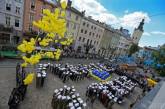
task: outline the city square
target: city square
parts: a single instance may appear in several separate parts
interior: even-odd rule
[[[164,21],[165,9],[163,5],[165,2],[160,0],[148,2],[142,0],[136,1],[123,0],[125,1],[113,0],[110,1],[102,0],[30,0],[0,0],[0,109],[165,109],[165,98],[164,94],[165,86],[165,38]]]
[[[72,86],[73,84],[78,92],[79,92],[85,102],[86,98],[85,93],[88,85],[92,83],[97,82],[99,82],[94,79],[90,78],[89,79],[85,78],[85,80],[76,82],[70,80],[66,83],[63,83],[59,78],[54,76],[50,73],[48,73],[48,77],[46,79],[44,87],[37,89],[35,83],[36,83],[35,79],[33,82],[28,88],[27,94],[24,101],[20,103],[20,108],[29,109],[33,108],[36,109],[50,109],[51,107],[51,103],[52,95],[55,89],[63,87],[65,85]],[[20,62],[20,60],[16,60],[8,59],[10,60],[5,60],[1,62],[1,68],[0,68],[2,73],[1,74],[0,84],[1,88],[0,93],[1,93],[0,97],[2,98],[0,107],[3,109],[9,108],[8,107],[7,102],[8,100],[13,87],[15,87],[16,82],[15,77],[15,63]],[[130,103],[136,100],[136,97],[138,97],[138,95],[141,95],[142,91],[138,86],[131,95],[127,98],[125,98],[125,102],[124,103],[119,105],[117,104],[114,105],[113,108],[124,109],[129,108]],[[59,63],[64,63],[79,64],[80,62],[83,64],[87,64],[93,62],[93,63],[97,63],[99,61],[95,60],[91,60],[73,59],[65,59]],[[104,109],[105,107],[98,101],[97,100],[94,104],[93,108],[96,109]],[[113,74],[113,76],[112,80],[116,78],[119,75]],[[90,105],[86,107],[88,108],[86,109],[92,109]],[[41,63],[45,63],[48,61],[44,61]]]

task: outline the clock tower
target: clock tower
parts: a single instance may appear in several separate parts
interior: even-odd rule
[[[143,28],[144,24],[144,20],[143,18],[138,27],[139,28],[135,28],[134,31],[132,35],[132,39],[134,44],[138,44],[141,37],[144,31]]]

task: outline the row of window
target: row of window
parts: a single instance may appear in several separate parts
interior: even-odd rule
[[[71,18],[72,16],[71,12],[69,10],[68,15],[67,17]],[[79,20],[79,16],[77,15],[76,14],[75,20],[78,21]]]
[[[79,37],[78,41],[80,41],[85,42],[85,38]],[[92,44],[92,40],[88,39],[87,40],[87,44]],[[98,41],[94,41],[93,43],[94,45],[97,44],[98,46]]]
[[[6,25],[9,26],[11,25],[11,17],[10,16],[6,16]],[[18,23],[20,22],[18,18],[15,18],[15,27],[19,27],[20,24]]]
[[[7,3],[6,5],[6,9],[7,11],[11,11],[11,4]],[[15,11],[16,14],[20,14],[20,7],[16,6]]]
[[[85,30],[81,29],[81,33],[87,34],[87,30],[83,31]],[[91,34],[94,38],[95,34],[96,33],[89,32],[89,36],[91,36]],[[100,39],[100,35],[96,34],[96,38],[99,37]]]
[[[90,25],[88,23],[84,22],[83,21],[83,26],[89,27]],[[92,24],[91,26],[91,30],[92,29],[96,30],[96,26],[95,28]],[[99,28],[98,31],[102,32],[101,28],[100,30]]]
[[[77,24],[76,23],[72,24],[71,24],[68,22],[67,21],[67,25],[68,29],[70,25],[72,26],[73,24],[73,29],[76,29],[77,28]]]

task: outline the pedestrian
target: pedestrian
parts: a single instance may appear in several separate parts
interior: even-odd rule
[[[19,101],[20,103],[20,98],[19,93],[17,88],[13,88],[13,89],[8,102],[9,108],[10,109],[18,109]]]

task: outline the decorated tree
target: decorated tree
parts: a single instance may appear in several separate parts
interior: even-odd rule
[[[22,58],[24,61],[25,62],[21,64],[22,67],[26,67],[29,65],[33,66],[40,62],[41,59],[46,56],[46,57],[50,57],[48,58],[59,60],[61,54],[61,50],[60,48],[56,48],[55,51],[49,51],[43,52],[42,49],[38,51],[36,51],[36,47],[37,41],[41,48],[49,48],[51,43],[57,44],[57,43],[63,46],[67,46],[71,44],[72,42],[73,41],[71,36],[67,33],[66,24],[66,7],[67,5],[65,1],[64,1],[62,2],[61,3],[61,7],[55,9],[53,13],[49,10],[47,9],[43,10],[43,13],[44,15],[42,19],[38,21],[34,21],[33,24],[35,26],[45,34],[44,37],[40,37],[39,35],[34,39],[35,38],[31,38],[30,41],[24,40],[23,39],[22,44],[18,45],[18,50],[20,50],[22,54]],[[32,73],[27,76],[28,79],[25,79],[24,83],[27,84],[29,84],[28,80],[34,76],[34,73]],[[30,77],[28,76],[30,75]]]

